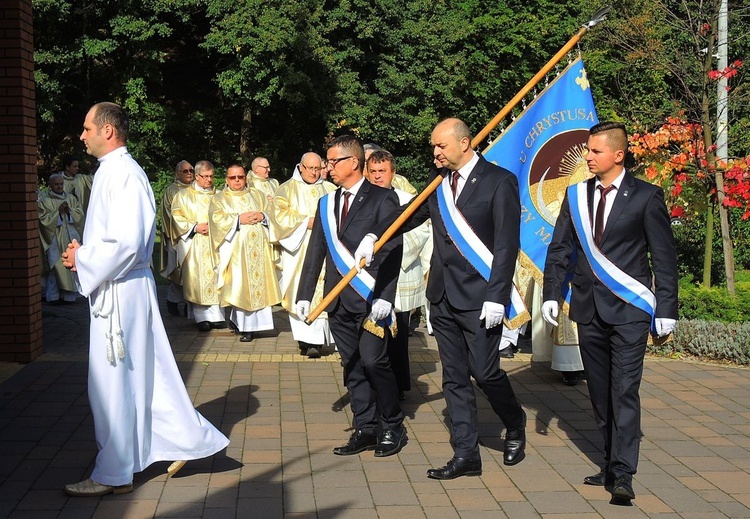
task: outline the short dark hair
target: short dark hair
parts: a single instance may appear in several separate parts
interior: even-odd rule
[[[108,102],[94,104],[95,111],[93,121],[97,128],[100,128],[106,124],[110,124],[114,128],[117,135],[123,142],[127,141],[129,130],[129,121],[127,116],[122,107],[114,103]]]
[[[63,168],[67,168],[68,166],[72,165],[73,162],[77,162],[79,160],[74,156],[69,154],[62,156],[62,166]]]
[[[610,121],[605,121],[592,126],[589,131],[590,135],[596,135],[602,133],[607,133],[607,143],[612,151],[621,150],[627,152],[628,148],[628,140],[627,131],[625,125],[622,123]]]
[[[326,150],[336,147],[340,147],[345,150],[345,152],[358,159],[358,169],[362,172],[364,165],[364,149],[361,140],[354,136],[350,135],[341,135],[333,140],[327,145]]]
[[[396,172],[396,164],[394,156],[386,150],[380,149],[373,152],[367,160],[368,168],[370,164],[374,164],[384,162],[389,162],[393,171]]]

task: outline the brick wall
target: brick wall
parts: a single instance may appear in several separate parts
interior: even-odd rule
[[[31,0],[4,0],[0,5],[0,177],[4,180],[0,185],[0,361],[30,361],[42,353],[42,317],[39,279],[40,263],[37,204],[35,85],[33,75],[33,34]]]

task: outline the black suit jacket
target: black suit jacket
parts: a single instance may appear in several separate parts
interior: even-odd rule
[[[602,237],[600,249],[619,268],[648,287],[654,287],[656,299],[656,317],[677,319],[678,278],[675,245],[662,189],[626,173],[616,195]],[[544,274],[543,296],[545,301],[560,299],[560,290],[574,248],[578,257],[574,272],[570,316],[573,321],[583,324],[591,323],[595,309],[604,321],[610,324],[624,324],[630,322],[649,321],[649,316],[643,311],[617,297],[596,278],[584,254],[573,226],[568,199],[566,195],[554,229],[553,237],[547,252]],[[593,214],[593,202],[596,177],[587,181],[588,210]]]
[[[489,281],[485,281],[479,273],[460,253],[448,235],[440,215],[436,193],[432,194],[398,232],[405,232],[418,226],[428,218],[432,218],[434,246],[426,295],[429,301],[436,303],[445,295],[452,306],[461,310],[476,310],[482,307],[483,302],[488,301],[509,305],[514,270],[520,242],[520,203],[517,178],[512,173],[489,162],[480,156],[478,162],[470,174],[456,202],[457,207],[479,238],[493,254],[493,262]],[[401,208],[386,220],[378,224],[376,233],[379,237],[405,208]],[[428,184],[438,175],[443,176],[450,173],[448,169],[442,168],[431,173]]]
[[[398,196],[391,190],[385,189],[365,181],[350,205],[344,227],[339,229],[339,238],[352,254],[366,234],[371,230],[373,223],[390,213],[399,206]],[[319,200],[308,249],[304,261],[298,289],[298,300],[312,300],[320,271],[325,260],[326,268],[324,288],[325,294],[329,293],[343,277],[336,269],[325,239],[320,213],[321,207]],[[400,238],[386,244],[366,269],[376,280],[374,294],[374,299],[383,299],[394,303],[402,251],[402,242]],[[332,311],[340,301],[347,310],[354,313],[368,313],[370,306],[349,284],[341,293],[325,310]],[[342,189],[335,191],[335,215],[339,214]]]

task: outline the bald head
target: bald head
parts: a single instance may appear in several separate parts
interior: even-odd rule
[[[300,175],[305,182],[309,184],[313,184],[319,180],[322,169],[322,159],[317,153],[311,152],[307,152],[301,157],[299,165]]]
[[[433,155],[436,162],[447,168],[454,170],[458,170],[472,159],[474,153],[471,147],[471,132],[467,125],[459,119],[455,118],[449,118],[438,123],[432,133],[431,138],[431,144],[433,148]]]

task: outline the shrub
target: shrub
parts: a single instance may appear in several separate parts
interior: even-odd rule
[[[661,345],[649,345],[649,351],[656,354],[672,356],[677,355],[688,355],[721,362],[730,362],[745,365],[750,365],[750,322],[736,323],[720,323],[697,319],[698,320],[680,320],[674,334],[674,341]]]
[[[750,315],[750,282],[746,280],[747,274],[743,271],[737,278],[742,280],[736,283],[736,296],[732,296],[725,287],[715,287],[707,288],[695,285],[691,276],[686,276],[680,279],[679,290],[679,319],[717,321],[724,323],[742,322],[748,319]]]

